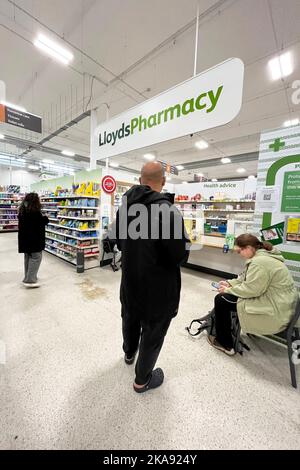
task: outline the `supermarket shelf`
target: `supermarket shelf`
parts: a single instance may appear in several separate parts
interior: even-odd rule
[[[250,213],[254,213],[254,210],[241,210],[243,209],[235,210],[218,209],[203,209],[203,212],[213,212],[211,211],[220,212],[235,212]]]
[[[87,199],[97,199],[97,200],[101,197],[99,196],[78,195],[67,195],[69,196],[65,196],[41,197],[41,200],[46,199],[61,199],[59,200],[68,199],[78,199],[82,198]]]
[[[58,206],[59,209],[74,209],[91,210],[98,210],[99,208],[99,206],[92,207],[90,206]]]
[[[0,218],[0,221],[11,222],[13,223],[16,222],[18,223],[18,219],[4,219]]]
[[[58,247],[60,248],[54,247],[52,248],[57,249],[58,249],[65,252],[66,253],[71,254],[75,259],[76,255],[76,251],[73,253],[72,253],[68,250],[63,249],[65,248]],[[97,257],[99,256],[99,252],[95,253],[91,253],[83,256],[85,257],[83,258]],[[63,257],[64,256],[54,253],[50,253],[53,254],[54,254],[59,257]],[[47,245],[49,249],[49,252],[51,252],[50,247],[52,247],[52,245]],[[67,259],[67,261],[73,262],[71,260]],[[74,264],[76,264],[75,261]],[[48,251],[47,249],[46,251]]]
[[[61,247],[59,247],[59,248],[52,245],[53,244],[51,244],[45,245],[49,248],[51,247],[55,249],[58,249],[72,255],[74,258],[76,255],[76,248],[75,246],[75,251],[71,252],[70,250],[67,250]]]
[[[12,198],[0,197],[0,200],[4,200],[15,201],[19,200],[16,198]]]
[[[223,218],[211,217],[205,217],[206,220],[213,220],[220,221],[224,221],[233,220],[231,219]]]
[[[240,223],[253,224],[254,222],[254,220],[238,220],[234,219],[235,224],[236,223]]]
[[[81,229],[70,227],[65,226],[63,225],[50,223],[49,225],[57,227],[61,229],[67,230],[71,230],[79,232],[85,232],[94,231],[98,231],[97,228]]]
[[[49,233],[57,234],[65,237],[71,238],[77,240],[78,240],[78,237],[70,236],[72,235],[65,234],[61,232],[56,231],[52,231],[48,229],[46,230],[46,234]]]
[[[50,217],[47,218],[51,221],[59,222],[58,221],[58,219]]]
[[[60,219],[64,219],[79,220],[84,221],[88,220],[97,221],[99,220],[99,218],[87,217],[76,217],[68,216],[58,215],[59,220]]]
[[[53,250],[50,250],[46,248],[45,247],[45,251],[48,253],[52,254],[52,255],[60,258],[76,266],[76,262],[69,259],[70,258],[64,257],[64,256],[52,251]]]
[[[174,204],[181,203],[197,204],[212,203],[210,204],[219,203],[254,203],[257,201],[253,200],[212,200],[205,200],[197,201],[188,200],[184,201],[175,201]]]
[[[10,222],[6,224],[2,223],[0,225],[4,226],[7,225],[18,225],[18,220],[12,220],[12,221],[8,219],[2,219],[6,222]]]
[[[253,221],[252,220],[248,221],[239,220],[226,218],[205,217],[198,216],[192,217],[185,217],[183,214],[183,219],[186,220],[192,220],[203,219],[203,218],[206,220],[223,221],[227,221],[225,222],[232,221],[238,223],[253,223]],[[251,212],[249,211],[238,211],[241,212]]]
[[[78,248],[82,250],[85,249],[97,248],[100,246],[97,244],[95,245],[86,246],[78,247]]]
[[[97,240],[100,238],[96,237],[81,237],[83,238],[77,237],[60,232],[56,231],[52,231],[48,229],[46,229],[46,233],[51,233],[58,234],[58,235],[70,238],[77,240],[84,241],[93,240]]]
[[[49,237],[46,233],[46,239],[48,239],[56,241],[62,244],[63,244],[74,247],[75,248],[77,248],[77,245],[72,245],[72,244],[58,239],[50,236]]]
[[[97,253],[93,253],[85,255],[84,254],[84,258],[97,257],[98,257],[100,253],[98,251]]]
[[[45,212],[59,212],[59,210],[57,209],[43,208],[42,207],[42,211]]]
[[[50,205],[57,205],[57,202],[45,201],[41,201],[42,206],[43,205],[47,205],[45,204]]]
[[[18,229],[4,229],[0,228],[0,233],[11,232],[18,232]]]
[[[204,233],[203,236],[206,236],[220,238],[224,238],[224,239],[226,238],[225,235],[220,234],[216,233]]]
[[[254,203],[257,201],[253,200],[214,200],[212,201],[208,200],[204,201],[206,200],[200,202],[209,203]]]
[[[87,246],[81,247],[77,245],[74,245],[70,243],[63,241],[53,237],[49,236],[46,235],[46,239],[49,239],[55,241],[59,243],[73,247],[77,249],[81,249],[81,250],[94,248],[98,248],[100,246],[97,244],[95,244]]]

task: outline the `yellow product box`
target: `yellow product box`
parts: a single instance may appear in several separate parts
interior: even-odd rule
[[[289,218],[288,220],[287,233],[294,234],[299,234],[300,232],[300,218]]]

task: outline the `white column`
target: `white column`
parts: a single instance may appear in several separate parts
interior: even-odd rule
[[[90,124],[90,169],[92,170],[96,169],[96,167],[97,161],[95,157],[95,153],[94,149],[96,148],[97,144],[97,136],[95,133],[95,131],[97,127],[97,109],[93,109],[92,111],[91,109]]]
[[[6,101],[6,86],[4,81],[0,80],[0,102],[2,101]]]
[[[200,9],[199,2],[198,0],[197,11],[196,28],[195,47],[194,66],[194,76],[196,76],[197,72],[197,64],[198,48],[199,30],[199,17]]]

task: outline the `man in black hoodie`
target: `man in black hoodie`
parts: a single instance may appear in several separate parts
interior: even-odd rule
[[[125,359],[126,364],[133,364],[138,348],[139,354],[135,370],[136,376],[134,384],[134,389],[138,394],[163,384],[164,376],[162,369],[153,370],[158,357],[171,321],[177,314],[179,305],[181,285],[180,265],[188,259],[188,246],[189,240],[185,234],[183,220],[181,215],[174,205],[174,195],[167,193],[161,193],[165,180],[163,168],[160,162],[152,162],[144,165],[140,180],[141,185],[132,187],[124,196],[122,205],[117,215],[117,244],[122,253],[122,277],[120,295],[122,307],[122,319]]]

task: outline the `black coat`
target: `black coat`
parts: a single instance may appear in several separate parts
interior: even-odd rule
[[[128,314],[155,321],[169,316],[174,317],[177,313],[180,299],[181,281],[180,265],[188,259],[188,248],[189,240],[185,233],[183,221],[181,214],[173,205],[175,195],[155,192],[148,186],[133,186],[125,195],[127,199],[127,209],[123,203],[117,215],[116,231],[118,248],[122,251],[122,276],[120,294],[122,306]],[[156,210],[164,205],[168,208],[172,207],[174,211],[168,223],[158,215],[159,235],[156,239],[153,235],[146,239],[139,238],[133,239],[129,235],[125,240],[122,230],[127,229],[132,222],[136,223],[137,217],[129,215],[133,204],[143,204],[148,214],[148,219],[146,224],[150,235],[154,219],[151,219],[151,205]],[[180,224],[180,238],[175,240],[174,233],[174,223]],[[163,228],[167,223],[171,235],[166,239],[162,236]]]
[[[26,213],[18,215],[19,222],[18,241],[19,253],[33,253],[42,251],[45,247],[45,226],[49,223],[49,219],[40,212]]]

